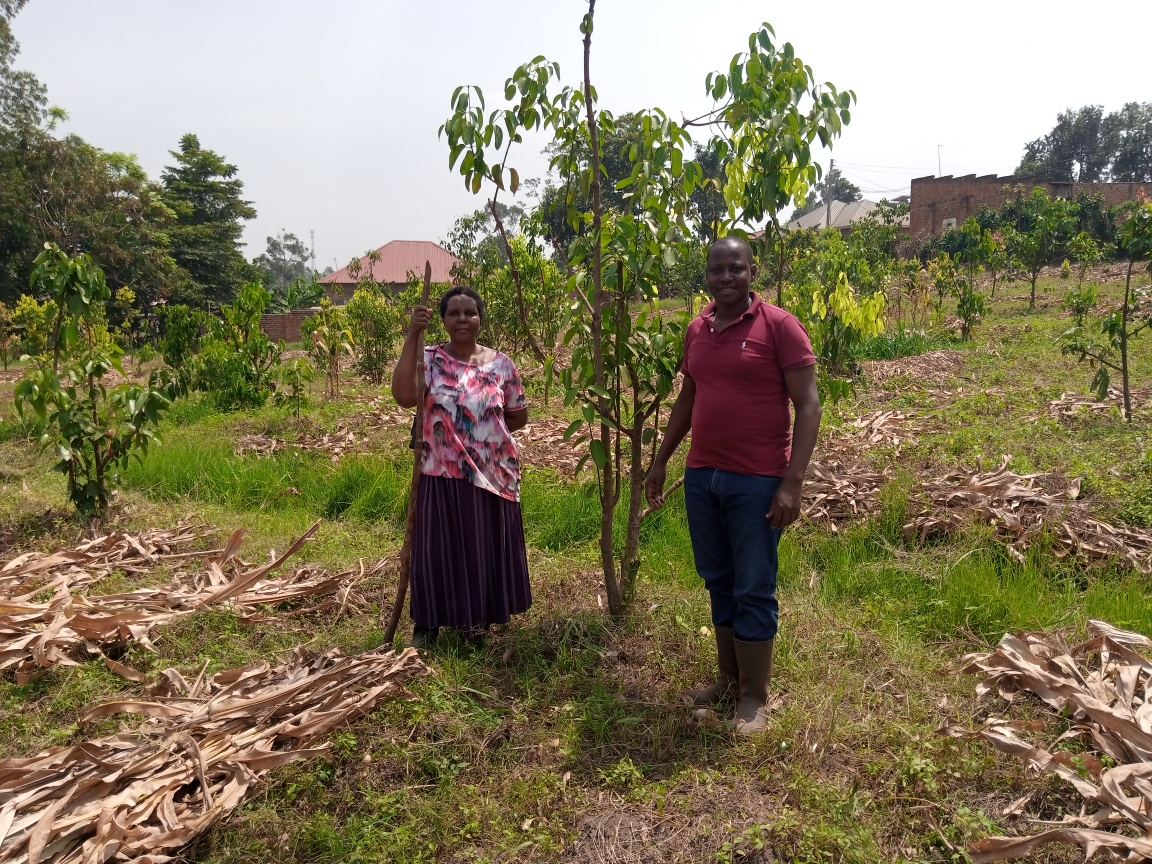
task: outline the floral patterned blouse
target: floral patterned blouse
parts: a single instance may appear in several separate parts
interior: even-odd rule
[[[520,467],[518,449],[505,422],[504,412],[524,408],[527,402],[517,369],[508,355],[498,352],[493,360],[480,364],[464,362],[454,358],[442,345],[425,348],[425,372],[427,391],[423,424],[423,474],[464,480],[511,501],[519,501]]]

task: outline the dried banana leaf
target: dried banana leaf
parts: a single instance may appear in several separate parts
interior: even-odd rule
[[[994,691],[1009,702],[1028,692],[1048,705],[1055,717],[1071,719],[1071,727],[1046,745],[1030,739],[1047,729],[1044,721],[1023,722],[992,718],[976,729],[947,725],[939,731],[952,737],[982,739],[999,751],[1019,758],[1035,771],[1057,774],[1083,797],[1086,807],[1062,817],[1066,827],[1029,837],[994,837],[976,843],[969,849],[973,862],[991,862],[1021,857],[1048,843],[1083,844],[1088,857],[1103,849],[1114,862],[1144,860],[1152,856],[1152,663],[1132,647],[1150,648],[1152,642],[1141,634],[1124,631],[1100,621],[1089,620],[1090,641],[1070,647],[1058,633],[1006,634],[994,651],[965,657],[966,671],[983,675],[976,692],[982,697]],[[1077,753],[1055,747],[1070,737],[1082,739]]]
[[[13,668],[19,684],[43,675],[55,665],[76,665],[88,656],[123,648],[131,641],[152,650],[151,636],[156,628],[210,606],[228,603],[243,609],[270,606],[302,598],[343,593],[343,602],[347,604],[352,584],[365,576],[364,571],[350,570],[335,575],[307,564],[284,576],[268,579],[270,574],[302,549],[318,528],[318,522],[282,555],[267,563],[238,571],[230,578],[221,569],[234,561],[244,534],[236,531],[218,557],[209,560],[206,570],[195,577],[178,577],[165,587],[138,589],[123,593],[85,597],[58,585],[50,601],[39,603],[0,601],[0,669]],[[129,677],[141,674],[118,663],[108,667]],[[384,558],[367,571],[369,575],[380,572],[392,563]]]
[[[1011,457],[1006,456],[994,472],[970,474],[959,472],[921,484],[926,506],[902,528],[908,539],[922,541],[933,535],[951,533],[975,522],[990,525],[1016,559],[1022,562],[1027,549],[1047,531],[1057,555],[1076,555],[1090,559],[1119,558],[1143,573],[1152,573],[1152,532],[1112,525],[1091,517],[1088,508],[1079,502],[1080,480],[1067,481],[1049,474],[1020,475],[1006,469]]]
[[[376,651],[348,657],[335,649],[321,655],[298,647],[291,662],[271,670],[266,663],[219,673],[207,679],[204,695],[170,690],[152,700],[117,701],[98,706],[86,715],[86,721],[128,712],[148,718],[139,729],[69,747],[49,749],[31,758],[0,760],[0,861],[36,864],[84,864],[107,861],[172,861],[178,850],[245,801],[268,771],[294,760],[325,754],[325,746],[313,746],[333,729],[368,714],[383,700],[409,696],[403,683],[430,672],[411,647],[403,652]],[[162,681],[184,681],[176,669]]]
[[[205,526],[178,525],[175,529],[154,529],[136,535],[123,531],[116,531],[82,542],[75,547],[46,554],[37,552],[24,553],[9,560],[0,569],[0,597],[17,603],[60,585],[66,585],[74,589],[88,585],[116,570],[131,572],[147,572],[163,561],[206,555],[212,552],[180,551],[204,536]]]

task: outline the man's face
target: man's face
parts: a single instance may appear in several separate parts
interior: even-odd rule
[[[706,279],[709,291],[719,306],[735,305],[746,300],[752,281],[755,277],[755,271],[743,246],[730,243],[719,243],[711,248],[708,253]]]

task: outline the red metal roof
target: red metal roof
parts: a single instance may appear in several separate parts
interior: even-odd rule
[[[378,283],[406,283],[409,271],[422,278],[426,261],[431,263],[433,282],[444,283],[451,282],[451,269],[459,260],[440,245],[430,241],[394,240],[377,249],[379,260],[372,265],[372,278]],[[318,280],[323,284],[355,284],[346,267]],[[365,274],[369,265],[368,256],[359,259],[362,270]]]

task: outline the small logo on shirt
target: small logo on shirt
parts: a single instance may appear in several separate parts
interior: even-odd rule
[[[743,349],[746,348],[747,344],[747,343],[745,340],[742,344],[741,348]]]

